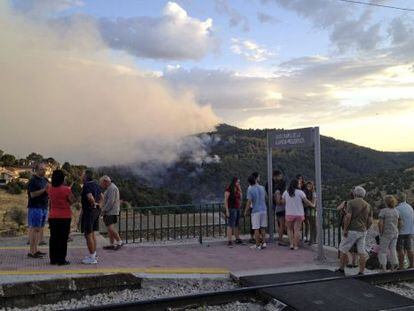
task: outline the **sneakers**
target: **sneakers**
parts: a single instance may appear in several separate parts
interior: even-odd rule
[[[261,245],[262,250],[263,249],[267,248],[267,246],[266,242],[263,242]]]
[[[250,250],[251,249],[261,250],[262,248],[262,246],[260,245],[254,245],[250,246]]]
[[[121,247],[122,249],[123,243],[119,244],[115,244],[113,250],[119,250]]]
[[[346,267],[349,268],[355,268],[360,267],[358,265],[354,264],[347,264]]]
[[[84,264],[96,264],[98,263],[96,259],[91,257],[87,257],[83,259],[82,262]]]
[[[43,259],[43,255],[38,254],[38,252],[34,254],[30,253],[29,253],[26,255],[30,258]]]
[[[104,246],[103,249],[106,250],[113,250],[115,247],[115,245],[106,245],[108,246]]]
[[[229,248],[233,248],[234,246],[233,247],[233,242],[232,241],[228,241],[227,244],[227,245]]]
[[[40,256],[44,256],[48,254],[43,252],[38,251],[34,254],[36,254]]]
[[[345,275],[345,271],[342,269],[339,268],[334,271],[335,272],[340,273],[344,275]]]
[[[300,249],[296,246],[292,249],[296,250]]]
[[[246,243],[240,239],[236,239],[235,244],[240,245],[246,245]]]

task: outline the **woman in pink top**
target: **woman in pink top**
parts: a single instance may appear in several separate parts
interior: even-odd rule
[[[306,197],[305,193],[299,189],[299,181],[295,179],[291,181],[288,190],[283,193],[282,197],[282,201],[285,205],[286,215],[285,217],[287,226],[288,235],[290,243],[290,248],[297,250],[299,243],[302,223],[305,218],[303,202],[304,203],[314,208],[315,204],[309,201]]]
[[[50,187],[48,192],[49,196],[49,210],[50,208],[49,216],[50,236],[49,247],[50,263],[53,265],[66,265],[70,263],[66,260],[67,250],[67,244],[70,230],[71,216],[71,209],[70,205],[75,201],[74,197],[70,188],[64,185],[65,176],[62,170],[55,170],[52,175],[52,186]]]

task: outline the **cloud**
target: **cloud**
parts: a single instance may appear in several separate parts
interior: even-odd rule
[[[266,23],[273,24],[279,23],[280,21],[279,19],[271,15],[261,12],[257,12],[257,17],[260,22],[264,24]]]
[[[362,51],[371,51],[378,47],[383,39],[381,32],[381,24],[372,22],[373,7],[365,7],[359,16],[356,12],[361,12],[361,10],[357,9],[353,6],[348,4],[335,1],[317,0],[307,1],[309,0],[273,0],[273,2],[284,8],[295,12],[299,15],[308,19],[318,28],[326,29],[330,31],[330,39],[337,47],[341,52],[345,52],[351,49],[356,49]],[[381,0],[377,3],[385,2]]]
[[[227,15],[229,18],[229,25],[232,27],[236,27],[241,26],[242,30],[245,32],[249,32],[250,30],[249,21],[247,17],[243,15],[235,9],[231,7],[230,6],[227,1],[228,0],[215,0],[215,8],[218,13],[221,14]]]
[[[214,50],[218,47],[218,42],[213,33],[213,20],[209,18],[203,21],[190,17],[184,9],[174,2],[168,2],[161,17],[142,17],[120,18],[113,20],[105,18],[100,19],[100,30],[104,39],[111,48],[122,50],[139,57],[144,57],[158,59],[181,60],[197,60],[202,58]]]
[[[236,38],[231,38],[231,50],[236,54],[243,56],[246,60],[254,62],[261,62],[266,60],[270,57],[274,56],[274,53],[271,52],[264,47],[259,45],[251,40],[243,40]]]
[[[320,56],[304,57],[290,60],[279,65],[272,76],[251,76],[230,70],[182,69],[173,70],[165,73],[164,77],[178,91],[182,88],[192,90],[197,100],[205,104],[210,104],[220,117],[231,123],[244,127],[260,127],[271,126],[264,120],[272,120],[280,126],[289,127],[296,127],[335,123],[338,120],[367,117],[370,110],[373,115],[377,114],[392,113],[387,105],[394,105],[403,110],[410,106],[414,107],[414,78],[412,74],[412,63],[402,64],[388,56],[375,55],[357,58]]]
[[[393,43],[397,45],[403,44],[410,40],[414,40],[414,29],[413,22],[405,18],[399,17],[395,17],[391,22],[388,28],[388,32],[390,37],[391,37]]]
[[[42,17],[49,16],[52,14],[61,12],[72,8],[81,7],[85,5],[84,1],[78,0],[13,0],[13,7],[17,10],[25,14],[29,14],[33,17]]]
[[[61,161],[68,161],[93,165],[124,164],[151,159],[163,163],[173,161],[178,158],[177,141],[189,135],[210,130],[220,121],[209,106],[200,106],[188,89],[177,95],[165,80],[136,68],[135,59],[126,55],[118,55],[115,62],[113,53],[101,39],[97,25],[91,20],[73,19],[64,33],[58,32],[46,22],[30,19],[11,10],[5,3],[0,2],[0,19],[2,26],[0,30],[0,62],[2,66],[0,73],[0,140],[2,149],[23,157],[33,151],[52,156]]]

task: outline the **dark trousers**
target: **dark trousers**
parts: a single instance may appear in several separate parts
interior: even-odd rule
[[[67,247],[68,239],[70,231],[70,227],[71,219],[61,219],[55,218],[53,219],[49,219],[50,233],[49,249],[50,263],[53,264],[61,264],[65,262],[67,253]]]

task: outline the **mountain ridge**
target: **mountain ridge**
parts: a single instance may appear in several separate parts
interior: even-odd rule
[[[221,199],[224,188],[233,176],[240,176],[243,186],[247,187],[246,179],[253,171],[260,172],[264,184],[267,178],[266,133],[268,129],[242,129],[226,124],[219,124],[215,131],[202,134],[215,135],[219,137],[216,144],[209,146],[207,151],[211,155],[217,155],[221,161],[217,163],[205,163],[198,165],[188,162],[184,157],[174,165],[167,169],[167,173],[163,177],[164,182],[161,186],[173,191],[178,191],[188,193],[197,201],[209,201]],[[414,166],[414,152],[384,152],[361,146],[341,140],[326,136],[321,136],[321,147],[322,179],[323,183],[327,183],[373,175],[386,171],[404,169]],[[314,148],[300,149],[273,150],[273,168],[282,170],[289,181],[297,174],[303,174],[306,179],[314,180]]]

